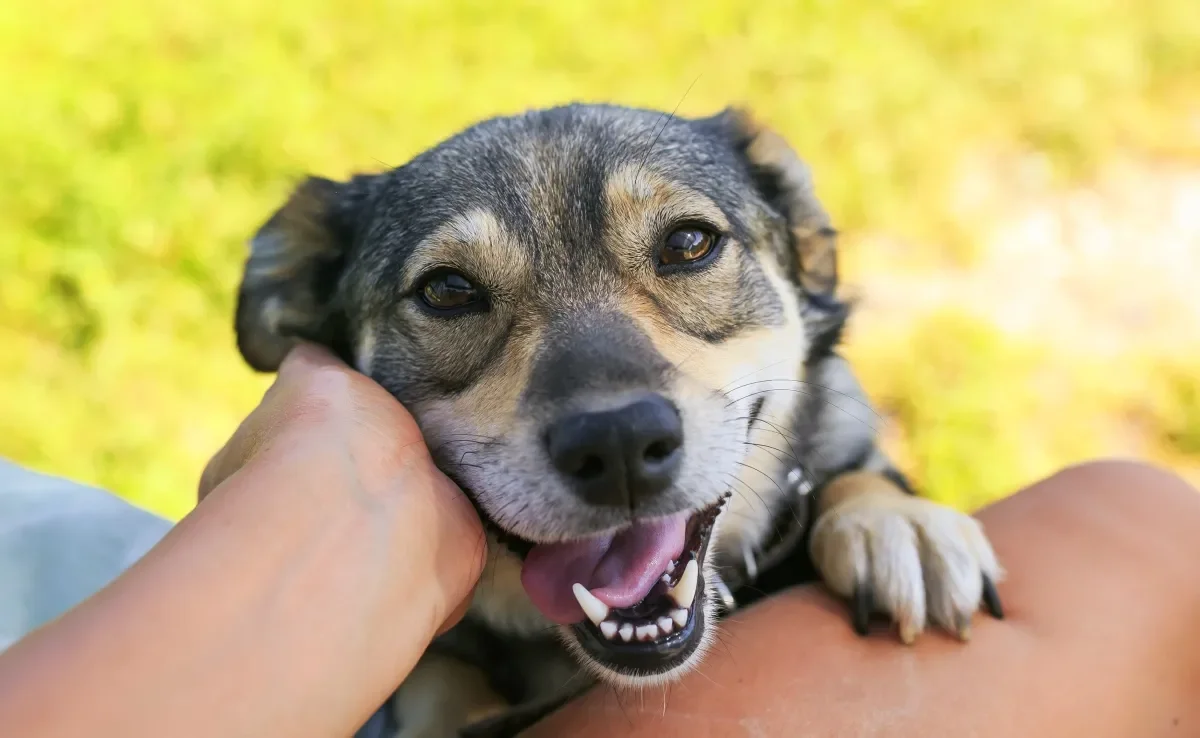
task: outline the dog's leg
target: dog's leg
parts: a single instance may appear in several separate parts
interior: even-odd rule
[[[483,671],[452,657],[434,652],[427,652],[391,699],[391,708],[400,727],[396,738],[456,738],[465,726],[484,720],[507,709],[509,705],[491,689]]]
[[[982,603],[996,617],[1003,617],[995,585],[1003,573],[979,522],[973,517],[909,492],[902,476],[890,468],[881,473],[861,470],[850,471],[831,479],[820,493],[817,519],[811,534],[810,551],[815,565],[829,589],[852,601],[854,628],[865,635],[873,611],[885,612],[898,624],[901,640],[910,644],[930,621],[965,640],[969,637],[972,616]]]
[[[572,690],[521,705],[464,728],[458,735],[462,738],[515,738],[568,702],[582,690]]]

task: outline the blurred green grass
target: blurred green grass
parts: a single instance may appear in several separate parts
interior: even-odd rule
[[[0,456],[97,484],[173,518],[189,510],[200,468],[264,391],[267,380],[243,367],[232,341],[231,308],[247,238],[305,171],[335,176],[397,164],[477,118],[576,99],[670,108],[692,115],[744,102],[788,136],[817,171],[820,193],[845,232],[851,276],[871,273],[870,260],[854,260],[857,234],[883,233],[916,246],[906,257],[913,268],[935,270],[978,257],[978,230],[950,206],[957,168],[965,155],[979,151],[1041,152],[1063,182],[1086,181],[1111,157],[1127,151],[1170,160],[1200,161],[1200,7],[1195,0],[1018,0],[1002,4],[978,0],[877,3],[793,2],[586,3],[297,1],[287,4],[220,0],[198,3],[44,0],[0,4]],[[1036,338],[1003,336],[978,319],[952,313],[928,316],[867,346],[855,347],[869,388],[895,420],[898,452],[934,496],[969,507],[1104,446],[1092,433],[1097,417],[1121,420],[1135,409],[1157,456],[1170,459],[1200,456],[1200,385],[1187,360],[1168,366],[1149,356],[1121,383],[1087,363],[1066,365],[1072,391],[1051,400],[1030,381],[1048,361]]]

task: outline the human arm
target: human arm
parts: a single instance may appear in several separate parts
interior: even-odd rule
[[[911,646],[902,646],[894,632],[879,631],[862,640],[848,626],[845,608],[816,586],[795,589],[730,616],[702,668],[665,691],[651,690],[641,697],[597,689],[553,715],[526,735],[591,737],[685,735],[737,736],[778,735],[922,737],[971,735],[980,738],[1087,736],[1113,738],[1193,735],[1200,731],[1200,586],[1194,563],[1200,559],[1200,494],[1175,477],[1146,466],[1124,462],[1098,462],[1068,469],[978,513],[1009,575],[1000,588],[1007,615],[1002,622],[978,616],[970,643],[962,644],[941,633],[929,633]]]
[[[462,493],[433,466],[413,420],[387,392],[321,350],[306,346],[292,352],[263,401],[204,472],[201,503],[137,563],[106,588],[0,654],[0,735],[134,738],[170,734],[173,738],[277,735],[322,738],[351,734],[402,680],[436,632],[452,623],[464,608],[484,559],[484,541],[477,517]]]

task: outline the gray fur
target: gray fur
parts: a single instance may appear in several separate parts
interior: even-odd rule
[[[616,106],[574,105],[483,121],[398,167],[341,184],[312,179],[258,232],[240,294],[237,323],[240,348],[252,367],[273,371],[293,336],[326,342],[379,382],[414,413],[440,466],[469,492],[493,535],[489,564],[467,619],[434,646],[482,669],[514,711],[479,734],[507,735],[598,678],[633,686],[673,677],[691,667],[704,649],[675,669],[634,678],[608,666],[564,628],[553,629],[529,603],[519,583],[519,551],[507,551],[499,541],[551,542],[617,529],[636,519],[699,510],[732,493],[711,537],[712,557],[706,562],[703,643],[711,639],[717,613],[713,595],[718,570],[736,573],[739,583],[771,574],[745,570],[791,504],[787,475],[799,468],[817,488],[843,472],[862,469],[899,476],[875,444],[874,413],[848,365],[833,352],[848,311],[836,298],[835,236],[804,165],[779,139],[734,110],[694,121]],[[548,425],[566,413],[607,408],[649,390],[663,394],[678,408],[684,424],[683,466],[671,489],[628,510],[595,507],[582,500],[550,465],[542,440]],[[674,225],[700,220],[723,232],[722,248],[706,267],[679,273],[654,270],[654,250]],[[487,294],[488,309],[447,318],[433,316],[420,302],[421,279],[439,266],[468,274]],[[408,683],[396,705],[430,693],[430,685]],[[812,579],[811,566],[784,562],[794,582]],[[562,664],[576,664],[577,679],[563,692]]]

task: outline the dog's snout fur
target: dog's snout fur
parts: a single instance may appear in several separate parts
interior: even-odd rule
[[[626,315],[614,308],[581,311],[554,319],[548,324],[530,374],[524,398],[526,405],[541,408],[560,408],[581,403],[603,404],[605,396],[616,398],[623,394],[664,390],[672,379],[673,367],[655,347],[647,334]]]
[[[534,363],[522,404],[534,415],[551,418],[545,433],[546,450],[552,465],[575,495],[588,504],[636,514],[672,485],[679,471],[685,442],[683,422],[678,408],[667,396],[674,381],[674,367],[664,358],[642,328],[616,307],[568,310],[550,321]]]
[[[575,413],[553,423],[547,433],[547,449],[554,465],[586,502],[593,505],[628,509],[636,515],[639,508],[674,482],[683,453],[683,423],[676,407],[660,394],[651,394],[616,409]]]

